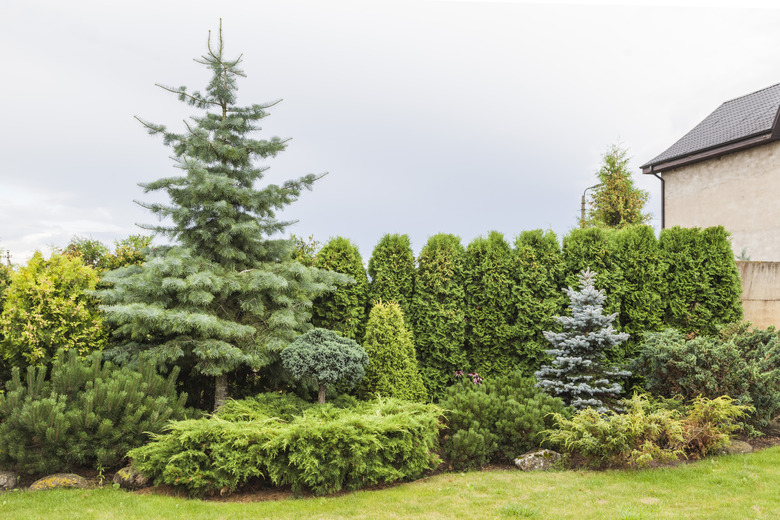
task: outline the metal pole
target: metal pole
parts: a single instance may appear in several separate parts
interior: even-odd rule
[[[585,210],[586,196],[586,192],[591,189],[598,188],[604,185],[601,183],[596,185],[586,188],[583,192],[581,200],[581,227],[585,228]]]

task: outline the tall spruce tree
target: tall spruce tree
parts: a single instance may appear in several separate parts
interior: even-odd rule
[[[314,174],[257,189],[254,184],[263,178],[267,168],[256,166],[254,160],[270,158],[285,149],[286,141],[276,137],[264,141],[250,137],[273,104],[237,106],[237,78],[245,76],[239,65],[242,58],[228,59],[224,56],[221,23],[218,40],[214,45],[209,32],[208,51],[198,62],[209,68],[213,75],[204,92],[160,86],[186,103],[206,112],[193,118],[182,134],[169,131],[166,127],[140,120],[152,135],[160,135],[173,150],[175,166],[184,173],[141,185],[146,192],[166,192],[172,203],[139,203],[165,222],[157,226],[141,226],[172,239],[175,245],[162,251],[141,266],[131,266],[111,273],[105,277],[114,287],[101,293],[107,319],[116,326],[116,347],[112,353],[116,360],[131,360],[142,353],[161,362],[191,367],[195,373],[215,378],[215,410],[227,399],[227,375],[242,365],[257,369],[277,359],[278,352],[309,327],[311,299],[329,289],[340,276],[291,261],[292,242],[278,237],[291,222],[277,220],[274,213],[296,200],[303,189],[310,189],[316,178]]]
[[[613,379],[632,375],[629,371],[609,370],[605,365],[605,351],[628,339],[628,334],[615,332],[612,326],[617,314],[603,315],[605,293],[594,286],[595,273],[586,270],[580,273],[580,290],[564,289],[570,300],[571,316],[557,316],[556,320],[564,330],[559,333],[545,332],[545,337],[553,347],[546,352],[554,357],[553,361],[536,372],[537,386],[554,397],[561,397],[566,404],[578,409],[590,407],[603,411],[615,405],[623,387]]]
[[[651,215],[642,212],[649,196],[648,192],[635,187],[628,164],[629,162],[628,152],[614,143],[603,156],[603,163],[597,175],[600,184],[593,194],[592,209],[588,219],[581,223],[583,227],[592,226],[603,226],[615,228],[621,228],[631,225],[648,223]]]

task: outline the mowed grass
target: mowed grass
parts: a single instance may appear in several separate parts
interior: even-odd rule
[[[380,519],[414,518],[437,519],[504,519],[519,518],[588,519],[780,519],[780,446],[752,454],[716,457],[672,468],[626,471],[560,471],[544,473],[526,473],[511,471],[448,473],[380,490],[362,491],[331,497],[321,497],[262,502],[213,502],[154,495],[138,495],[108,488],[89,490],[21,491],[0,493],[0,516],[3,520],[22,519],[186,519]]]

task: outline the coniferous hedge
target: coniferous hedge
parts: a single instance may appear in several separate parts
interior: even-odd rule
[[[518,347],[514,341],[512,290],[513,282],[512,278],[511,251],[502,234],[494,231],[487,238],[479,237],[473,240],[467,247],[465,260],[466,328],[466,343],[471,369],[478,371],[483,376],[501,373],[511,370],[519,361]]]
[[[564,278],[564,265],[560,247],[556,235],[551,231],[534,230],[522,232],[516,239],[512,257],[514,322],[515,332],[520,348],[520,364],[518,368],[528,375],[538,369],[545,356],[544,351],[550,346],[542,333],[546,330],[552,330],[556,328],[554,316],[561,313],[564,307],[565,299],[560,289]]]
[[[341,237],[334,237],[316,254],[313,263],[314,267],[345,274],[353,278],[354,283],[339,285],[336,291],[326,294],[315,299],[313,303],[312,324],[319,327],[339,332],[345,337],[361,342],[365,333],[366,313],[366,304],[368,292],[368,281],[361,256],[357,247],[348,239]]]
[[[574,288],[579,284],[578,277],[582,271],[589,269],[597,273],[596,288],[600,290],[605,290],[609,297],[604,312],[608,314],[619,312],[624,292],[623,279],[623,273],[616,252],[616,231],[609,228],[593,227],[591,228],[576,228],[563,238],[563,255],[566,273],[564,287]]]
[[[394,302],[398,303],[407,320],[410,315],[410,307],[413,291],[415,264],[414,256],[408,235],[385,234],[376,246],[368,263],[369,289],[368,309],[378,302]]]
[[[417,356],[425,385],[431,397],[438,397],[451,382],[453,373],[467,366],[465,347],[465,296],[463,284],[465,251],[458,236],[439,234],[431,237],[420,253],[416,272],[411,310],[411,320],[413,327]]]
[[[728,237],[728,232],[721,226],[704,229],[675,227],[661,231],[660,238],[661,262],[666,284],[664,324],[682,331],[698,334],[716,335],[719,327],[742,319],[743,313],[741,302],[741,282]]]

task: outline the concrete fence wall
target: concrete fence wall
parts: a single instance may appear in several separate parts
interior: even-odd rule
[[[746,320],[750,321],[755,327],[766,328],[771,325],[780,328],[780,262],[738,261],[737,265],[741,276],[743,289],[742,300]]]

